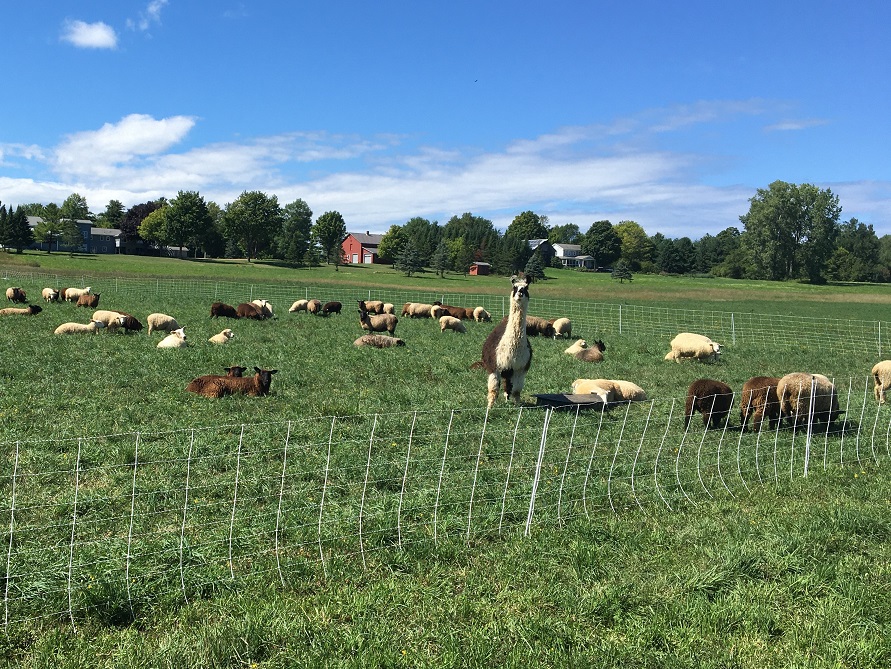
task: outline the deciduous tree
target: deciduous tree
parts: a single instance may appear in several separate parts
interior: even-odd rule
[[[323,256],[328,264],[334,264],[339,267],[342,263],[343,253],[342,244],[347,234],[345,221],[340,213],[336,211],[330,211],[321,215],[317,220],[313,229],[313,237],[322,249]]]
[[[312,243],[312,220],[313,212],[305,201],[300,198],[293,202],[285,205],[282,211],[283,217],[283,223],[277,239],[277,247],[280,257],[291,262],[302,263]]]
[[[598,267],[603,266],[610,266],[621,256],[621,241],[609,220],[603,220],[593,223],[580,242],[582,252],[595,258],[595,263]]]
[[[244,251],[249,262],[270,247],[273,241],[280,232],[282,223],[282,213],[276,195],[269,196],[260,191],[245,191],[233,202],[226,206],[222,225],[225,236],[238,244]]]

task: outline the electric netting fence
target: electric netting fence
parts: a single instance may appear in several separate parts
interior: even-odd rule
[[[784,486],[814,470],[837,466],[876,467],[890,460],[891,413],[873,399],[871,378],[836,383],[841,414],[831,426],[804,415],[799,425],[765,425],[760,432],[742,432],[736,427],[705,430],[697,414],[685,428],[683,398],[614,405],[605,410],[526,408],[469,409],[314,418],[274,423],[232,425],[2,444],[0,515],[6,522],[3,625],[31,620],[68,621],[74,626],[88,615],[116,621],[132,620],[158,600],[184,602],[259,579],[288,587],[316,569],[326,574],[334,560],[374,562],[378,553],[420,544],[434,548],[445,542],[472,542],[497,536],[523,536],[570,522],[600,522],[604,516],[642,509],[667,512]]]

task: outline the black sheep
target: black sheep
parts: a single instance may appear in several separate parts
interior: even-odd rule
[[[729,416],[734,394],[731,388],[725,383],[711,379],[698,379],[691,383],[688,389],[685,406],[685,430],[688,426],[693,414],[698,410],[702,415],[705,428],[718,427]]]

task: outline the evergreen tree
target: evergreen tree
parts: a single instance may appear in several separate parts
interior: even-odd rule
[[[24,209],[19,205],[13,213],[10,209],[7,219],[6,228],[8,231],[6,245],[16,249],[16,254],[21,254],[25,248],[34,243],[34,236],[30,226]]]
[[[0,245],[8,252],[9,245],[8,244],[8,216],[7,209],[5,205],[0,204]]]
[[[620,259],[615,265],[611,275],[612,279],[618,279],[622,283],[627,279],[630,283],[633,279],[632,272],[625,261]]]
[[[449,249],[445,240],[441,240],[432,256],[431,265],[439,276],[444,277],[446,271],[451,269]]]
[[[541,259],[540,254],[536,252],[529,259],[523,272],[526,277],[532,281],[537,281],[545,279],[544,265]]]
[[[396,262],[396,269],[402,272],[409,277],[423,269],[423,264],[420,253],[417,249],[412,241],[408,241]]]

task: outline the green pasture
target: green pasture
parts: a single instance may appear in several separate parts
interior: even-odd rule
[[[470,369],[492,324],[467,323],[468,334],[441,333],[433,321],[401,318],[396,333],[408,345],[386,350],[356,349],[351,342],[362,333],[353,303],[328,319],[286,312],[289,304],[275,301],[276,318],[265,322],[210,320],[208,300],[167,297],[154,291],[150,278],[176,276],[294,287],[295,300],[313,285],[360,296],[371,288],[502,295],[509,285],[504,277],[404,277],[385,268],[291,269],[268,264],[24,254],[25,265],[7,269],[89,278],[102,308],[121,309],[141,319],[155,310],[176,316],[192,343],[184,350],[158,350],[159,333],[54,336],[60,322],[88,320],[89,310],[39,301],[43,280],[17,281],[44,310],[39,316],[0,318],[0,440],[3,444],[0,522],[11,515],[12,467],[17,466],[14,542],[0,536],[13,568],[4,599],[13,616],[0,639],[0,656],[17,666],[519,666],[876,667],[891,663],[887,409],[876,410],[868,377],[875,351],[834,351],[803,345],[729,345],[716,365],[666,363],[667,341],[638,332],[608,337],[604,363],[585,366],[562,353],[569,342],[533,339],[534,359],[523,394],[528,406],[534,393],[566,392],[577,377],[625,378],[639,383],[654,401],[603,414],[554,414],[531,537],[522,534],[543,414],[529,407],[514,462],[518,410],[500,403],[487,422],[484,458],[480,457],[486,375]],[[632,284],[618,284],[605,275],[554,270],[531,290],[534,296],[686,308],[698,293],[698,308],[869,320],[884,319],[889,299],[885,287],[750,283],[711,279],[637,276]],[[833,376],[849,403],[844,424],[814,441],[819,450],[807,479],[801,469],[800,436],[783,431],[764,443],[760,464],[749,455],[757,435],[739,436],[736,412],[727,433],[703,436],[698,415],[686,436],[679,408],[690,381],[708,375],[739,389],[746,378],[803,370]],[[278,369],[269,397],[207,399],[184,392],[189,379],[234,364]],[[661,446],[682,465],[628,485]],[[69,552],[75,478],[78,485],[78,544]],[[227,326],[237,337],[221,348],[206,341]],[[581,481],[596,434],[595,480]],[[515,473],[502,515],[503,473],[509,462]],[[321,490],[327,495],[322,536],[316,526]],[[146,278],[117,289],[115,275]],[[433,505],[441,470],[446,475],[437,507]],[[186,476],[190,480],[187,518],[183,518]],[[231,502],[236,474],[243,501]],[[364,536],[354,536],[361,507]],[[366,460],[372,429],[375,458]],[[412,493],[400,495],[407,472]],[[719,470],[722,454],[733,468]],[[282,498],[289,514],[276,515]]]

